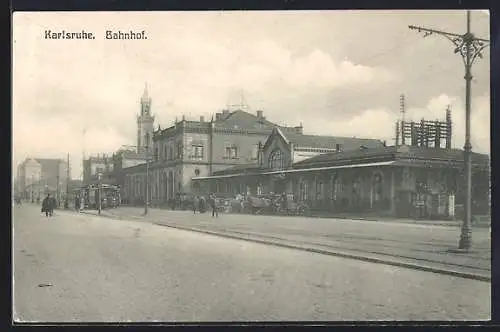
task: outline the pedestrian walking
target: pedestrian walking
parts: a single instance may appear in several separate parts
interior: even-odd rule
[[[211,195],[210,204],[212,208],[212,217],[218,217],[217,199],[215,194],[214,193]]]
[[[42,203],[42,207],[41,211],[43,214],[44,212],[46,217],[50,217],[49,216],[51,210],[52,198],[50,197],[50,193],[43,199]]]
[[[79,212],[80,210],[80,198],[77,196],[75,196],[75,200],[74,204],[75,208],[75,211]]]
[[[50,200],[50,212],[49,210],[50,216],[53,216],[54,212],[54,210],[56,207],[57,206],[57,202],[56,198],[52,196]]]
[[[206,200],[204,196],[201,196],[199,199],[199,210],[200,214],[206,212]]]
[[[196,214],[196,211],[199,210],[200,210],[201,213],[200,206],[200,201],[198,197],[199,196],[195,196],[193,200],[193,213]]]

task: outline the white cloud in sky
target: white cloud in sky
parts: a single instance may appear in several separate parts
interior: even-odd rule
[[[380,53],[384,39],[370,37],[370,33],[388,21],[389,16],[367,16],[365,25],[350,26],[360,30],[354,51],[349,50],[350,44],[343,40],[347,13],[317,12],[302,12],[159,13],[14,13],[13,25],[13,135],[14,165],[28,156],[65,156],[69,152],[72,158],[73,176],[80,176],[83,144],[82,129],[87,128],[85,146],[87,153],[113,152],[122,145],[135,145],[136,123],[140,98],[146,80],[152,101],[152,110],[162,128],[171,125],[175,117],[187,116],[195,119],[202,115],[208,119],[230,102],[238,99],[238,90],[242,89],[252,109],[262,108],[269,120],[295,126],[302,121],[306,132],[331,135],[366,136],[387,139],[394,136],[394,124],[399,112],[388,97],[397,99],[401,85],[407,79],[409,71],[427,67],[429,56],[436,67],[435,48],[420,46],[421,55],[413,57],[411,65],[396,65],[396,61],[346,61],[358,57],[362,44],[367,55]],[[451,102],[456,125],[455,138],[461,137],[463,107],[460,98],[442,97],[455,95],[457,74],[453,73],[450,87],[436,86],[432,95],[414,95],[423,109],[409,110],[409,114],[443,118],[446,103]],[[483,151],[489,150],[489,114],[489,96],[474,96],[473,138]],[[44,29],[75,31],[83,29],[97,33],[97,38],[91,41],[45,40],[43,34]],[[104,31],[111,27],[115,29],[147,31],[149,40],[122,41],[103,40]],[[408,38],[407,23],[397,21],[400,16],[391,16],[398,28],[390,25],[391,40]],[[343,105],[330,106],[327,102],[329,95],[337,91],[349,91],[354,97]],[[351,105],[363,99],[381,106],[358,109]],[[327,114],[336,111],[341,119],[333,121]],[[413,16],[410,23],[418,23],[421,13]],[[378,92],[367,97],[367,89]],[[433,86],[430,81],[418,84]],[[484,73],[474,74],[482,80]],[[442,63],[450,62],[443,57]]]
[[[311,121],[305,121],[305,127],[307,131],[311,133],[332,134],[342,136],[373,137],[386,140],[388,144],[393,144],[395,136],[395,121],[394,112],[387,109],[368,109],[358,115],[342,121],[331,122],[319,121],[315,119]],[[452,147],[460,149],[464,146],[465,138],[465,109],[464,104],[461,98],[457,96],[450,96],[443,94],[433,98],[423,107],[412,107],[408,108],[405,117],[407,121],[418,121],[423,118],[427,120],[445,120],[447,104],[451,106],[453,127],[452,130]],[[474,152],[485,153],[490,153],[490,103],[489,96],[483,96],[472,99],[471,126],[471,139]]]

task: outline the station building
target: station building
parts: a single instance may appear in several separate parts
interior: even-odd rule
[[[313,151],[323,139],[319,137],[303,137],[285,134],[276,127],[259,152],[259,165],[238,166],[214,172],[211,176],[200,176],[193,178],[194,187],[200,194],[208,192],[256,195],[268,193],[285,193],[293,195],[295,201],[305,202],[313,212],[372,212],[379,215],[407,217],[428,217],[432,218],[455,217],[455,207],[461,207],[465,201],[464,192],[464,161],[463,150],[449,148],[449,135],[445,136],[446,147],[442,148],[437,137],[434,146],[430,146],[428,137],[417,137],[414,131],[407,134],[413,137],[411,145],[379,146],[367,146],[351,140],[339,138],[332,144],[343,144],[351,149],[338,149],[301,160],[299,151]],[[473,214],[489,214],[490,208],[489,188],[490,184],[490,158],[484,154],[472,153],[473,175]]]
[[[240,109],[234,111],[224,110],[208,121],[201,117],[197,121],[189,120],[184,117],[173,125],[165,129],[158,128],[152,132],[152,147],[148,150],[150,154],[149,162],[121,168],[115,166],[115,170],[119,169],[123,177],[123,189],[122,196],[125,201],[132,203],[142,203],[145,197],[146,187],[149,191],[148,196],[154,204],[160,205],[173,199],[177,193],[190,193],[197,190],[198,182],[192,178],[207,177],[224,170],[260,166],[260,153],[271,135],[277,131],[295,143],[293,157],[293,161],[302,160],[323,153],[353,149],[363,146],[368,148],[382,146],[383,142],[373,139],[344,138],[323,136],[305,135],[302,126],[279,126],[266,119],[261,109],[253,113]],[[149,109],[143,103],[151,103],[150,98],[141,98],[142,110]],[[149,185],[145,186],[148,178]]]

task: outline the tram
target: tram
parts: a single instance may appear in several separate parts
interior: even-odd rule
[[[101,195],[101,209],[116,208],[120,206],[121,199],[120,194],[120,186],[116,185],[102,184],[99,189],[99,185],[91,184],[74,189],[74,195],[75,199],[78,199],[81,203],[83,200],[83,206],[80,208],[89,209],[99,209],[99,199]]]

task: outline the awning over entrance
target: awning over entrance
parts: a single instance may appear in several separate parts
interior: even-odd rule
[[[220,175],[201,177],[196,177],[191,180],[215,179],[224,178],[228,178],[246,176],[271,175],[275,174],[298,173],[310,172],[328,170],[336,169],[353,168],[369,167],[384,166],[392,165],[396,161],[387,161],[385,162],[379,162],[360,164],[345,165],[333,166],[329,166],[312,168],[298,169],[291,169],[279,171],[270,171],[258,173],[240,173],[236,174]]]

